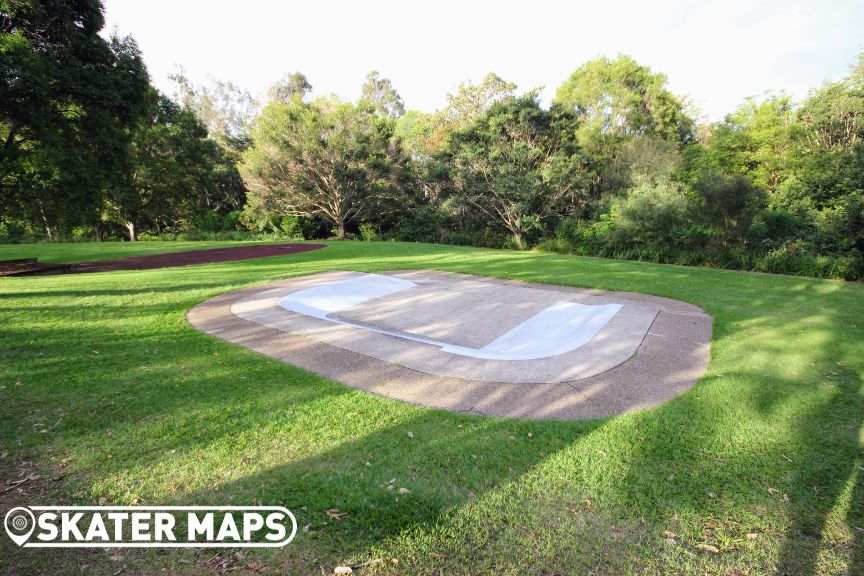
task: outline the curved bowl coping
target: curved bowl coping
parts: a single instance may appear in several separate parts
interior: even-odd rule
[[[561,292],[583,301],[587,298],[623,303],[622,312],[629,307],[655,310],[652,321],[633,352],[604,370],[582,377],[556,381],[538,382],[475,378],[458,367],[445,374],[431,373],[378,357],[344,347],[345,342],[334,344],[321,340],[329,331],[349,329],[361,334],[360,340],[370,340],[369,332],[336,324],[324,329],[320,325],[310,327],[316,332],[309,336],[308,318],[285,311],[280,323],[266,318],[267,325],[231,313],[252,302],[265,305],[243,314],[272,315],[272,309],[285,294],[320,284],[325,279],[350,277],[357,273],[329,272],[240,290],[218,296],[194,307],[187,315],[189,322],[200,330],[321,375],[383,396],[437,408],[490,415],[536,418],[582,419],[609,416],[658,404],[680,394],[693,385],[704,371],[710,358],[711,318],[698,307],[678,301],[641,294],[605,291],[529,283],[431,271],[401,271],[392,273],[404,279],[430,279],[434,282],[470,281],[556,292],[552,297],[558,299]],[[519,366],[522,373],[528,373],[525,366],[537,361],[502,362]],[[460,357],[437,350],[453,364]],[[566,367],[567,374],[578,373],[583,367]],[[412,345],[416,350],[420,345],[403,340],[396,345]],[[477,365],[492,362],[466,358]],[[402,339],[381,335],[385,339],[397,341]]]

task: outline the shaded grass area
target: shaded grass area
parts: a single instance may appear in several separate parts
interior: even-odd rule
[[[33,473],[39,477],[0,497],[2,511],[17,503],[208,504],[285,504],[308,529],[284,549],[218,558],[241,573],[263,566],[266,573],[330,573],[335,565],[356,565],[361,573],[572,574],[861,574],[864,570],[864,451],[862,445],[864,350],[864,289],[856,284],[564,256],[394,243],[333,243],[326,251],[188,268],[0,280],[0,450],[3,481]],[[390,401],[340,385],[197,332],[185,323],[184,312],[199,301],[241,286],[330,269],[373,270],[430,268],[533,281],[652,293],[695,303],[715,317],[712,361],[703,380],[689,392],[654,409],[604,420],[576,422],[526,421],[465,416]],[[190,552],[19,551],[4,537],[0,541],[0,574],[69,573],[112,574],[125,565],[125,573],[207,573],[215,570],[210,555]],[[34,245],[69,261],[88,251],[73,245]],[[325,512],[335,508],[348,514],[336,523]]]

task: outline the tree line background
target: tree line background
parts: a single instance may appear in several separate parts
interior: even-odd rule
[[[407,109],[391,82],[372,71],[356,103],[329,96],[312,97],[312,86],[301,73],[286,74],[260,102],[228,81],[196,86],[179,71],[170,97],[154,89],[133,38],[102,38],[103,10],[100,1],[50,2],[31,0],[0,4],[0,241],[128,239],[348,238],[430,242],[559,252],[849,279],[864,278],[864,53],[851,67],[847,77],[818,87],[801,103],[780,92],[748,99],[718,123],[700,124],[690,104],[667,89],[666,77],[625,56],[597,58],[578,67],[557,90],[550,107],[541,105],[537,90],[524,91],[493,74],[459,87],[443,109],[428,113]]]

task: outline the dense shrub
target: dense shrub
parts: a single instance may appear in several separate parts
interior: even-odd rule
[[[391,238],[401,241],[434,243],[439,241],[443,230],[450,228],[447,216],[440,211],[431,206],[421,205],[405,211],[397,221],[389,234]]]
[[[374,226],[370,223],[362,223],[359,228],[360,236],[363,241],[374,241],[379,239],[378,234]]]
[[[864,254],[864,191],[848,194],[836,201],[833,205],[822,210],[816,219],[816,230],[820,235],[822,247],[826,249],[843,253],[853,251],[859,255]]]
[[[286,239],[295,240],[305,240],[301,218],[298,216],[286,216],[281,219],[279,226],[279,231]]]
[[[807,223],[803,218],[783,208],[764,209],[757,214],[752,221],[746,235],[746,240],[749,247],[754,250],[770,250],[778,248],[802,236],[807,228]]]
[[[664,179],[656,181],[642,179],[627,192],[626,196],[613,202],[609,217],[611,224],[609,234],[606,240],[609,246],[620,249],[633,248],[647,248],[655,250],[672,250],[693,248],[699,245],[705,236],[704,231],[694,224],[694,202],[683,184]]]
[[[745,234],[752,222],[754,216],[764,202],[764,192],[754,187],[748,178],[741,176],[727,176],[722,174],[708,173],[701,176],[694,185],[694,190],[699,196],[698,221],[711,231],[711,238],[719,242],[724,249],[743,242]]]
[[[722,250],[715,248],[684,250],[672,250],[661,248],[638,247],[621,249],[599,244],[574,244],[564,239],[556,238],[539,243],[535,250],[553,253],[568,254],[691,266],[700,266],[724,269],[750,271],[834,279],[864,280],[864,260],[854,256],[839,256],[827,254],[818,254],[794,248],[782,248],[763,253],[740,250]]]

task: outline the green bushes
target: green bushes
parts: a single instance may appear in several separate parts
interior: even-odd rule
[[[0,221],[0,242],[5,243],[18,243],[26,240],[30,235],[30,234],[26,226],[21,223],[13,221]]]
[[[698,196],[698,215],[692,219],[709,231],[711,241],[718,243],[724,249],[742,245],[744,236],[760,206],[764,204],[764,192],[754,187],[748,178],[740,176],[728,176],[716,173],[707,173],[701,175],[692,188]]]
[[[864,261],[858,257],[820,254],[783,247],[762,253],[743,250],[727,251],[716,249],[671,250],[662,248],[636,247],[619,249],[606,245],[586,242],[574,244],[562,237],[540,242],[535,249],[544,252],[641,261],[689,266],[699,266],[724,269],[749,271],[833,279],[864,280]]]
[[[360,236],[363,241],[374,241],[379,239],[378,234],[374,226],[370,223],[362,223],[359,228]]]
[[[641,248],[648,249],[691,249],[697,247],[704,238],[705,234],[694,222],[692,215],[695,210],[695,203],[683,184],[667,180],[653,181],[646,179],[641,179],[627,192],[626,196],[613,202],[609,215],[611,223],[606,243],[615,249]]]
[[[555,229],[554,238],[540,242],[535,248],[540,251],[675,264],[851,280],[864,280],[864,263],[856,246],[849,244],[843,254],[832,251],[829,243],[820,244],[820,234],[828,237],[829,231],[821,231],[833,226],[832,237],[837,237],[836,227],[846,235],[854,237],[855,230],[862,232],[860,205],[853,201],[834,211],[818,226],[813,226],[800,216],[782,208],[757,210],[762,194],[744,179],[719,176],[703,177],[694,185],[692,193],[684,184],[662,179],[637,178],[632,188],[611,201],[609,210],[594,223],[570,218],[562,220]],[[824,252],[815,248],[826,246]]]
[[[300,217],[296,216],[284,216],[281,221],[278,228],[281,233],[286,239],[295,240],[304,240],[305,236],[303,230],[303,224]]]
[[[746,235],[747,244],[752,248],[758,250],[773,250],[785,245],[804,234],[807,227],[805,220],[783,208],[765,209],[756,215],[752,221]]]

